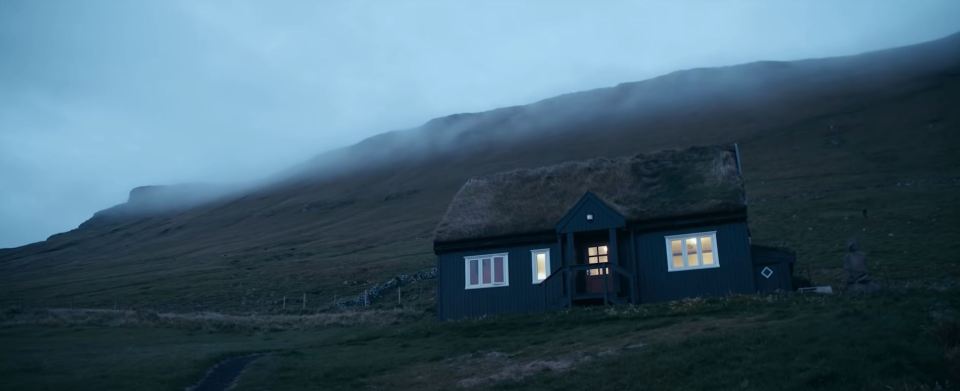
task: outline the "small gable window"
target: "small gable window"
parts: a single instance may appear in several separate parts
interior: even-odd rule
[[[468,289],[508,286],[509,277],[508,275],[508,253],[471,256],[465,257],[465,288]]]
[[[538,249],[536,250],[531,250],[532,273],[533,277],[533,283],[538,284],[545,280],[550,274],[551,269],[550,262],[550,249]]]
[[[668,271],[679,271],[719,267],[719,258],[716,246],[716,231],[669,236],[665,236]]]

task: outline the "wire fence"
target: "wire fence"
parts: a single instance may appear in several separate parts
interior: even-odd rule
[[[11,297],[0,299],[0,307],[31,308],[102,309],[119,310],[146,310],[180,312],[197,312],[276,313],[303,314],[368,308],[374,306],[384,307],[414,305],[429,305],[424,301],[432,301],[435,293],[432,285],[423,283],[436,279],[436,269],[432,268],[412,273],[401,274],[379,283],[368,286],[353,294],[297,292],[265,292],[260,295],[226,293],[198,298],[179,298],[171,300],[158,300],[154,298],[146,297],[139,299],[127,296],[116,296],[112,298],[86,298],[82,296],[76,296],[56,298],[39,298],[27,296]]]

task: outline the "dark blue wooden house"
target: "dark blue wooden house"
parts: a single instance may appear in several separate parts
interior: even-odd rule
[[[793,258],[789,253],[766,247],[753,256],[747,222],[747,207],[736,146],[721,146],[657,152],[621,158],[603,158],[507,172],[469,180],[458,192],[436,230],[434,248],[438,258],[438,317],[448,319],[504,313],[534,312],[583,304],[655,302],[697,296],[709,296],[789,289]]]

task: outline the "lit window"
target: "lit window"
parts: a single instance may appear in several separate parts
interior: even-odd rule
[[[465,288],[468,289],[507,286],[509,278],[508,253],[495,254],[472,256],[465,257]]]
[[[549,249],[540,249],[536,250],[531,250],[532,274],[533,276],[533,283],[537,284],[545,280],[550,274],[551,269],[550,262],[550,253]]]
[[[714,268],[719,267],[719,258],[715,247],[716,239],[716,231],[711,232],[699,233],[669,236],[665,236],[667,255],[668,271],[679,271],[695,269]]]
[[[605,245],[599,245],[601,246],[589,247],[588,246],[587,253],[588,264],[593,264],[608,263],[608,247]],[[594,276],[608,274],[608,268],[597,268],[593,269],[587,269],[587,275]]]

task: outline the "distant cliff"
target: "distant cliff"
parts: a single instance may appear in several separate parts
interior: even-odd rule
[[[95,213],[93,217],[81,224],[79,228],[88,228],[92,226],[115,223],[140,217],[153,216],[171,213],[188,209],[221,199],[237,189],[237,186],[233,186],[198,183],[188,183],[186,184],[140,186],[131,190],[127,202],[112,207]]]

